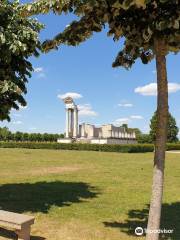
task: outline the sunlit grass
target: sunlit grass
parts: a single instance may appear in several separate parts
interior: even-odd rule
[[[32,240],[116,240],[137,239],[134,233],[134,229],[138,226],[146,227],[146,222],[148,211],[148,206],[150,197],[153,161],[153,154],[149,153],[145,154],[129,154],[90,152],[41,150],[15,149],[0,149],[0,167],[1,171],[0,188],[0,205],[2,209],[16,212],[32,214],[37,218],[32,230]],[[166,164],[166,177],[162,227],[170,228],[174,229],[174,234],[170,235],[169,239],[176,240],[180,240],[180,154],[168,154]],[[7,239],[7,233],[1,230],[0,239]],[[166,236],[162,239],[168,239]]]

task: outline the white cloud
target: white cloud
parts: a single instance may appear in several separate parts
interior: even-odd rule
[[[168,86],[169,93],[174,93],[178,91],[180,91],[180,84],[176,83],[169,83]]]
[[[129,103],[119,103],[118,106],[121,107],[130,108],[128,107],[133,107],[133,104]]]
[[[153,70],[152,73],[155,74],[158,72],[155,70]]]
[[[115,120],[114,123],[116,125],[127,124],[133,121],[134,120],[140,120],[144,119],[142,116],[138,115],[133,115],[129,117],[120,118]]]
[[[15,125],[19,125],[24,123],[21,121],[14,121],[13,124]]]
[[[38,74],[37,77],[38,78],[45,78],[46,76],[47,75],[43,72],[42,72]]]
[[[43,67],[36,67],[38,68],[34,68],[34,72],[39,73],[44,71]]]
[[[143,116],[138,115],[133,115],[129,117],[132,119],[140,120],[145,118],[141,117]]]
[[[18,105],[20,110],[24,110],[27,109],[27,106],[24,106]]]
[[[153,83],[146,85],[142,87],[138,87],[135,89],[135,93],[138,93],[144,96],[156,96],[157,94],[157,85],[156,83]]]
[[[38,68],[34,68],[34,72],[37,73],[37,78],[45,78],[46,76],[45,72],[43,67],[36,67]]]
[[[85,104],[83,105],[78,105],[79,113],[80,116],[88,116],[95,117],[99,114],[93,110],[91,105],[89,104]]]
[[[139,93],[140,95],[147,96],[156,96],[157,94],[157,83],[151,83],[150,84],[140,87],[138,87],[135,89],[135,93]],[[169,83],[168,85],[168,89],[169,93],[174,93],[178,91],[180,91],[180,84],[176,83]]]
[[[124,123],[128,124],[130,121],[130,119],[128,118],[118,118],[120,119],[116,119],[114,122],[115,125],[126,124]]]
[[[59,93],[58,98],[63,100],[64,99],[68,97],[70,97],[74,99],[79,99],[83,97],[81,94],[73,92],[68,92],[64,94],[60,94]]]

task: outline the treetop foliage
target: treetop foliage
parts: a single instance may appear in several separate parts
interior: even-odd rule
[[[33,70],[31,63],[27,60],[31,56],[37,56],[39,55],[38,51],[41,47],[38,36],[43,24],[39,24],[35,19],[22,16],[19,10],[19,4],[17,0],[13,2],[6,0],[1,0],[0,3],[0,120],[10,120],[10,110],[13,108],[18,110],[20,105],[25,106],[26,104],[24,97],[24,94],[26,94],[26,85],[28,77],[31,77],[31,73]]]
[[[40,142],[58,142],[56,141],[60,138],[64,138],[64,134],[59,134],[41,133],[32,133],[20,132],[18,131],[14,133],[10,131],[7,127],[3,127],[2,129],[0,126],[0,141],[18,141],[25,142],[29,141]]]
[[[178,136],[179,128],[177,126],[175,118],[170,114],[172,113],[168,113],[168,119],[167,140],[169,143],[173,143],[178,141]],[[152,142],[154,142],[156,139],[157,121],[158,120],[157,118],[157,110],[152,117],[151,121],[150,122],[150,137]]]
[[[107,35],[113,37],[114,41],[117,41],[122,38],[125,38],[124,47],[118,54],[113,66],[115,67],[120,66],[127,68],[131,67],[137,58],[141,58],[142,62],[145,64],[152,60],[155,56],[154,43],[155,39],[160,38],[164,41],[166,46],[164,54],[168,54],[169,51],[176,52],[180,51],[180,7],[179,0],[100,0],[41,0],[37,1],[31,4],[27,4],[21,7],[22,14],[29,16],[42,13],[45,14],[52,10],[55,14],[72,13],[78,16],[79,20],[71,22],[63,31],[55,36],[54,39],[45,41],[43,45],[46,52],[63,44],[75,46],[86,40],[92,36],[94,32],[100,32],[107,25],[109,29]]]

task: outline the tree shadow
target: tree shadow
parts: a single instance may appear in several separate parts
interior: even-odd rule
[[[160,239],[163,240],[180,240],[180,202],[175,202],[171,204],[164,203],[162,207],[161,229],[172,230],[173,230],[173,233],[160,234]],[[147,228],[147,223],[149,211],[149,205],[147,205],[147,207],[143,209],[130,210],[128,213],[128,219],[123,222],[116,222],[118,221],[110,222],[104,222],[105,227],[119,228],[121,232],[123,232],[129,235],[136,237],[135,232],[135,228],[140,227],[144,229]]]
[[[4,210],[9,211],[21,213],[29,211],[33,213],[37,212],[48,213],[49,209],[53,206],[63,207],[64,206],[69,206],[73,203],[80,203],[86,200],[86,199],[90,199],[96,197],[98,193],[96,189],[86,183],[80,182],[68,182],[56,181],[54,182],[44,182],[28,183],[10,184],[0,185],[0,208]]]
[[[8,230],[1,228],[0,229],[0,236],[10,240],[14,239],[12,240],[17,240],[18,236],[13,232],[15,231]],[[44,237],[36,236],[31,236],[30,240],[46,240]]]

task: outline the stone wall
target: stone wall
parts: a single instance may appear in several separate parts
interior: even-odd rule
[[[117,139],[111,138],[113,139],[107,138],[105,139],[92,139],[91,138],[90,143],[95,144],[135,144],[138,142],[134,139],[135,140],[129,139]]]

